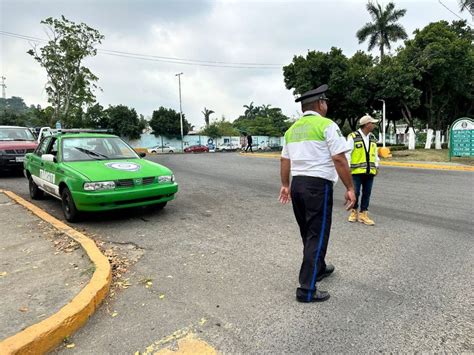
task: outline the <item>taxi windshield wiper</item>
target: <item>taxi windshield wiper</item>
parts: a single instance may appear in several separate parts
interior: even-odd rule
[[[101,158],[108,159],[108,156],[107,156],[103,154],[92,151],[84,148],[78,147],[73,147],[76,149],[82,152],[91,156],[95,156]]]

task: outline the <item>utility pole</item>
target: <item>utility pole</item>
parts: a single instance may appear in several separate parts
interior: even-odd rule
[[[5,101],[6,97],[6,86],[5,81],[6,77],[4,76],[1,77],[2,81],[2,85],[1,83],[2,89],[2,97]]]
[[[183,138],[184,140],[183,133],[183,124],[182,113],[182,109],[181,90],[181,85],[180,76],[183,75],[183,72],[179,73],[174,75],[178,77],[179,85],[179,94],[180,112],[180,120],[181,138],[181,144],[182,152],[184,152],[184,143]]]
[[[381,99],[377,100],[380,101],[383,103],[382,112],[382,142],[384,149],[386,145],[385,134],[385,115],[386,111],[385,100]]]

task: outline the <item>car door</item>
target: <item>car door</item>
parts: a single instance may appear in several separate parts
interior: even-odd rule
[[[55,137],[53,137],[48,145],[47,145],[45,154],[54,156],[54,161],[42,159],[42,164],[40,170],[40,177],[43,181],[43,190],[59,198],[59,184],[60,178],[63,173],[58,166],[58,146],[59,140]]]
[[[41,188],[43,188],[42,181],[40,177],[40,171],[42,167],[43,163],[41,157],[46,151],[51,140],[51,137],[45,137],[40,143],[34,153],[30,156],[30,160],[28,166],[29,171],[35,183]]]

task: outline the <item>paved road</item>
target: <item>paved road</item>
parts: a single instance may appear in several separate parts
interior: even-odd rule
[[[144,254],[129,273],[131,287],[120,292],[109,308],[118,313],[114,318],[103,306],[72,339],[77,347],[66,350],[78,353],[133,353],[156,349],[167,336],[192,331],[219,351],[246,353],[278,353],[408,351],[474,351],[473,300],[473,173],[463,172],[384,168],[374,185],[371,212],[377,223],[376,227],[348,224],[342,206],[343,184],[336,185],[332,234],[327,259],[337,266],[334,276],[323,281],[320,287],[331,292],[331,300],[322,304],[300,304],[294,300],[301,257],[301,242],[290,206],[280,206],[277,201],[279,186],[279,161],[272,159],[260,159],[230,154],[175,155],[151,157],[173,169],[180,185],[179,197],[160,212],[137,210],[98,215],[76,226],[109,242],[138,244]],[[0,178],[0,188],[10,189],[25,197],[27,193],[26,180],[18,178]],[[62,218],[58,202],[52,199],[39,203],[50,212]],[[154,285],[147,289],[140,280],[151,279]]]

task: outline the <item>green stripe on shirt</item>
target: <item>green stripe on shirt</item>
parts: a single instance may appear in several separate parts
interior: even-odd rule
[[[325,141],[325,129],[334,122],[329,119],[321,116],[308,115],[310,116],[303,116],[290,127],[285,134],[285,144],[307,141]]]

